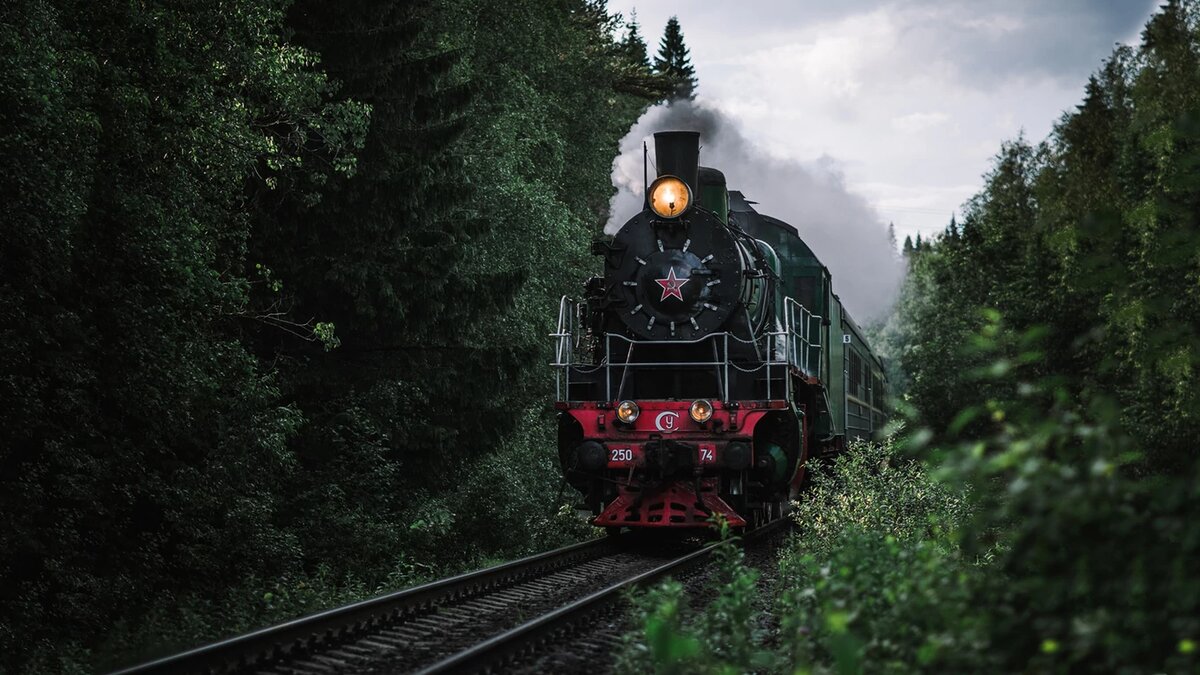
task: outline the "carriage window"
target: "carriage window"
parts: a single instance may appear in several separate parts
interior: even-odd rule
[[[860,357],[852,348],[849,353],[848,393],[853,396],[860,398],[863,396],[862,388],[862,363]]]

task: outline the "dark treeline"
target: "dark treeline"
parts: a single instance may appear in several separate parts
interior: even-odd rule
[[[1082,102],[1059,121],[1049,139],[1033,146],[1022,137],[1002,145],[983,188],[941,235],[905,250],[911,269],[896,316],[881,332],[896,363],[911,421],[910,442],[946,476],[971,486],[975,511],[958,532],[962,555],[987,557],[985,582],[970,586],[963,607],[979,607],[961,620],[960,646],[977,639],[980,653],[968,669],[1182,672],[1195,670],[1200,626],[1200,582],[1194,572],[1200,551],[1200,338],[1200,2],[1166,2],[1145,27],[1139,47],[1118,47],[1088,82]]]
[[[568,537],[570,520],[559,516],[546,412],[548,341],[557,300],[591,269],[588,242],[605,220],[617,142],[645,107],[676,89],[675,80],[654,71],[615,17],[593,0],[425,0],[421,1],[209,0],[166,4],[63,0],[13,0],[0,8],[0,337],[0,580],[0,671],[102,669],[496,556],[514,555]]]

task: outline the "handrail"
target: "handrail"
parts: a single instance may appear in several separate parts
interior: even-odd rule
[[[561,296],[556,331],[549,336],[555,340],[554,360],[550,365],[556,369],[556,399],[563,402],[570,397],[572,371],[587,365],[589,374],[604,370],[606,400],[615,400],[612,388],[614,368],[624,369],[626,373],[634,369],[671,367],[684,368],[713,368],[717,370],[723,400],[729,401],[729,368],[745,373],[767,370],[766,383],[768,400],[774,395],[772,369],[782,366],[797,371],[806,377],[821,377],[821,358],[824,348],[821,338],[822,317],[813,313],[792,297],[784,297],[782,323],[777,330],[764,333],[757,338],[743,338],[728,331],[712,333],[698,338],[646,341],[615,333],[603,333],[604,356],[600,363],[575,363],[575,351],[583,338],[578,321],[579,304],[567,296]],[[668,361],[634,362],[629,359],[635,345],[678,346],[694,345],[710,341],[715,345],[713,361]],[[731,342],[749,345],[766,342],[766,358],[747,367],[731,362],[729,349]],[[626,343],[629,347],[623,362],[610,358],[614,341]],[[791,399],[791,378],[784,376],[784,398]],[[620,397],[622,387],[615,394]]]
[[[824,347],[820,340],[820,328],[823,317],[815,314],[791,297],[784,297],[785,330],[788,334],[787,346],[789,363],[809,377],[820,377],[820,357]],[[814,349],[816,352],[815,359],[813,353]]]

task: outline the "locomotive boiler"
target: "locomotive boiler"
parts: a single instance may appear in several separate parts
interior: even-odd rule
[[[592,251],[602,258],[604,274],[586,281],[582,302],[563,297],[555,336],[559,457],[565,480],[579,492],[596,525],[605,528],[705,527],[717,514],[735,527],[752,526],[782,515],[804,482],[806,464],[816,457],[843,450],[848,438],[869,436],[884,423],[884,379],[882,366],[832,290],[831,276],[790,224],[758,213],[740,192],[730,191],[720,170],[699,166],[699,134],[686,130],[655,133],[656,179],[646,188],[644,204],[611,239],[595,242]]]

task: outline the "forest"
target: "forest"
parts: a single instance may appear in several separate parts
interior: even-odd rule
[[[546,408],[548,340],[559,296],[575,291],[591,260],[587,248],[610,198],[609,173],[619,140],[645,108],[685,84],[666,67],[653,69],[642,37],[620,27],[601,2],[459,0],[326,3],[307,0],[199,0],[183,3],[16,0],[0,9],[0,184],[3,191],[0,386],[0,671],[102,670],[492,560],[509,558],[580,537],[580,525],[559,512],[556,469],[546,448],[554,419]]]
[[[0,673],[104,671],[290,617],[591,536],[560,491],[547,364],[556,305],[596,266],[588,247],[607,219],[618,142],[650,105],[693,97],[697,84],[677,21],[667,25],[656,56],[637,23],[609,12],[603,0],[193,0],[183,3],[12,0],[0,8],[0,403]],[[617,660],[620,670],[665,672],[1194,672],[1200,665],[1200,460],[1194,446],[1200,425],[1200,1],[1170,0],[1150,19],[1136,47],[1118,46],[1088,82],[1084,99],[1040,142],[1018,136],[999,148],[981,189],[938,237],[903,244],[908,273],[893,313],[869,330],[889,366],[896,420],[890,436],[817,468],[771,596],[756,592],[756,575],[727,550],[718,600],[692,608],[677,583],[654,588],[635,602],[641,628]]]

